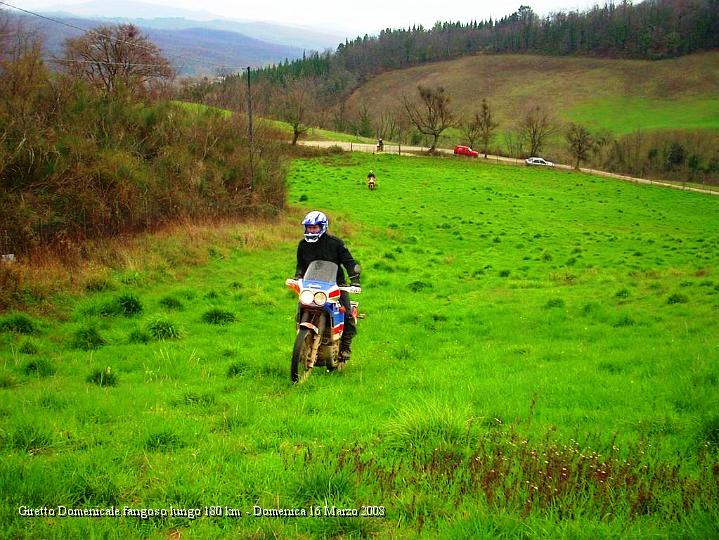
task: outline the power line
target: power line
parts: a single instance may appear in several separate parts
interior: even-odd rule
[[[61,25],[78,30],[84,33],[90,33],[118,43],[123,43],[152,52],[157,52],[160,48],[146,46],[139,43],[115,38],[97,31],[91,29],[87,29],[50,17],[18,7],[2,0],[0,0],[0,5],[4,5],[24,13]],[[213,66],[225,70],[234,69],[239,71],[246,68],[243,66],[230,66],[215,63],[200,59],[196,59],[183,55],[173,54],[171,53],[167,55],[175,59],[183,61],[186,63],[198,63]],[[100,64],[104,64],[107,62],[93,62]],[[114,63],[106,63],[110,66]],[[125,65],[133,65],[131,64],[122,64]],[[181,65],[183,63],[177,62]],[[151,64],[144,64],[148,66]],[[139,66],[140,64],[134,64]]]
[[[51,58],[46,60],[50,62],[65,63],[88,64],[110,65],[114,65],[132,67],[166,67],[160,64],[133,63],[123,62],[113,62],[94,60],[83,60],[69,59]]]

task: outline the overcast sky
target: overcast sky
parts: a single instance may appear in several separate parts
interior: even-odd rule
[[[491,17],[495,19],[513,13],[524,2],[541,16],[557,11],[585,10],[598,3],[603,5],[605,1],[573,0],[496,0],[483,2],[474,0],[452,0],[445,2],[438,0],[314,0],[151,0],[146,3],[190,10],[207,12],[233,19],[267,21],[322,29],[337,34],[351,37],[366,34],[376,34],[383,28],[405,28],[418,23],[430,28],[436,21],[459,21],[482,20]],[[83,3],[76,0],[5,0],[9,3],[27,9],[34,10]],[[105,6],[114,2],[105,0]],[[127,7],[132,1],[123,3]],[[131,12],[125,16],[134,16]]]

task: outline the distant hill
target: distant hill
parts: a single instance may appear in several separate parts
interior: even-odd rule
[[[345,39],[338,36],[320,33],[312,30],[263,22],[243,22],[224,19],[217,19],[200,21],[183,18],[171,18],[163,17],[150,19],[142,18],[115,18],[107,20],[114,22],[129,22],[141,27],[168,30],[182,30],[192,28],[199,28],[238,33],[268,43],[288,46],[294,49],[301,49],[309,51],[323,51],[327,49],[334,50]]]
[[[65,17],[75,17],[104,20],[129,22],[145,28],[154,28],[170,30],[193,28],[203,28],[236,32],[259,40],[300,49],[322,51],[328,48],[334,50],[340,42],[344,41],[345,36],[317,29],[310,26],[291,26],[260,21],[228,19],[201,9],[190,10],[145,2],[122,0],[93,0],[79,4],[58,4],[42,11],[47,14],[53,13]]]
[[[260,67],[300,58],[308,52],[334,49],[343,38],[307,29],[260,22],[236,21],[221,18],[206,12],[181,10],[134,2],[117,4],[112,2],[92,2],[75,6],[58,6],[61,10],[38,12],[47,19],[4,9],[11,16],[21,18],[27,28],[36,28],[42,38],[49,56],[61,54],[64,39],[82,34],[75,27],[89,29],[102,24],[128,23],[138,26],[154,43],[160,47],[180,74],[213,75],[226,65],[228,71],[237,71],[247,66]],[[115,15],[130,12],[147,18],[135,18]],[[161,17],[153,17],[162,13],[166,14]]]
[[[180,74],[209,75],[216,73],[223,66],[227,66],[230,71],[237,71],[247,66],[258,67],[301,57],[305,51],[300,48],[258,40],[236,32],[192,26],[180,29],[161,29],[138,25],[142,30],[163,52]],[[61,54],[63,40],[83,34],[79,30],[60,24],[30,16],[20,16],[28,28],[36,28],[50,56]],[[103,24],[115,24],[117,21],[62,17],[55,17],[55,19],[72,26],[87,29]]]

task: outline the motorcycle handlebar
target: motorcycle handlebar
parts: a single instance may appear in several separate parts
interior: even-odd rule
[[[352,294],[358,294],[362,292],[362,291],[361,287],[355,286],[351,286],[347,287],[339,287],[340,290],[348,292]]]
[[[347,287],[342,285],[339,290],[348,292],[352,294],[358,294],[362,292],[361,287],[355,286],[351,286]],[[288,278],[285,282],[285,286],[291,287],[298,286],[300,281],[292,278]]]

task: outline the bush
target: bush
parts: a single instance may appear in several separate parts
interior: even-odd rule
[[[197,114],[171,102],[142,102],[118,95],[104,95],[92,91],[82,82],[55,81],[45,70],[33,83],[33,92],[11,96],[19,111],[29,111],[26,118],[11,118],[11,108],[0,109],[0,125],[8,126],[0,143],[0,156],[7,156],[0,170],[0,183],[7,188],[0,195],[0,230],[7,232],[8,248],[15,253],[25,253],[37,246],[47,246],[62,254],[80,253],[72,247],[78,240],[110,236],[142,230],[176,218],[209,218],[263,215],[284,207],[286,198],[286,166],[281,156],[287,152],[286,148],[261,139],[254,140],[258,151],[251,169],[247,149],[245,120],[236,115]],[[107,290],[109,283],[101,279],[87,282],[88,291]],[[207,145],[209,139],[218,140],[219,144]]]

